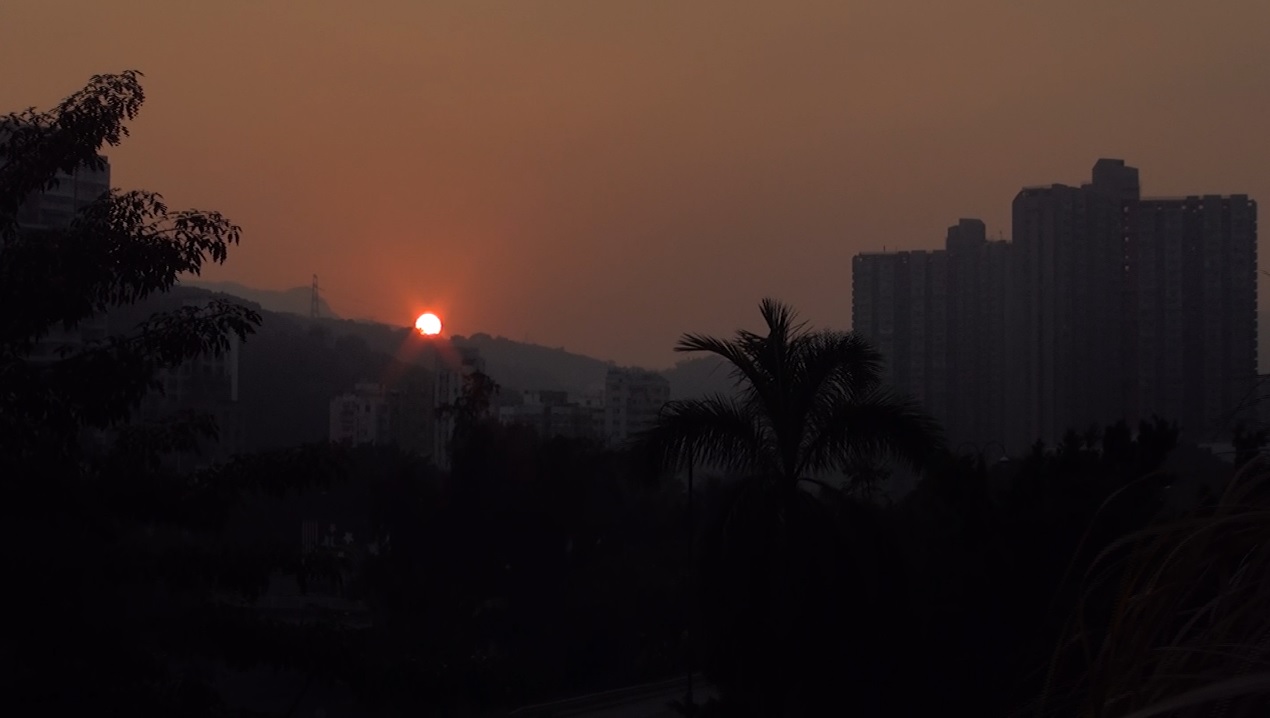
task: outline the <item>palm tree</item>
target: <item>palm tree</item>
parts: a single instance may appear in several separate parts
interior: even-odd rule
[[[674,348],[679,352],[710,352],[730,363],[738,394],[670,402],[642,440],[664,466],[675,469],[701,462],[739,474],[747,478],[722,489],[701,532],[696,575],[698,610],[700,665],[731,704],[746,706],[756,715],[787,715],[794,700],[816,705],[815,691],[837,685],[841,675],[852,675],[864,686],[885,674],[886,617],[896,572],[868,507],[849,502],[837,491],[816,496],[798,489],[838,471],[862,483],[877,478],[877,460],[893,457],[921,469],[943,449],[940,428],[913,402],[881,387],[881,355],[856,334],[808,329],[790,307],[768,298],[759,305],[768,330],[766,336],[740,330],[731,341],[687,333]],[[852,620],[862,614],[872,617],[866,626]]]
[[[679,468],[698,461],[744,475],[769,479],[791,493],[803,482],[819,483],[823,475],[839,471],[853,478],[863,478],[881,457],[895,459],[922,469],[943,447],[942,431],[914,402],[881,386],[882,356],[862,338],[853,333],[809,329],[789,306],[766,298],[759,305],[768,329],[766,337],[741,329],[731,341],[693,333],[685,334],[674,348],[679,352],[709,352],[728,361],[739,392],[735,398],[719,395],[667,403],[654,427],[642,437],[668,468]]]

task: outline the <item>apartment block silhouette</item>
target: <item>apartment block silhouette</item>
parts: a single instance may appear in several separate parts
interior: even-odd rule
[[[921,401],[945,427],[953,444],[999,444],[1013,454],[1039,439],[1053,446],[1066,433],[1127,419],[1131,424],[1156,416],[1179,422],[1187,440],[1202,442],[1224,439],[1238,421],[1254,416],[1250,401],[1257,377],[1256,270],[1256,203],[1245,195],[1141,198],[1138,170],[1121,160],[1099,159],[1089,182],[1077,186],[1058,184],[1023,188],[1012,201],[1012,241],[990,241],[982,221],[964,218],[948,230],[943,250],[858,254],[853,260],[853,329],[872,341],[887,359],[886,381]]]

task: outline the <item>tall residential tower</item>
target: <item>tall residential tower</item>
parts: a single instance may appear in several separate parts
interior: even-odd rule
[[[857,255],[853,261],[853,328],[874,343],[887,360],[886,381],[924,402],[955,442],[1000,443],[1013,454],[1039,439],[1053,446],[1067,431],[1157,416],[1180,423],[1185,440],[1203,443],[1227,436],[1238,420],[1254,416],[1250,405],[1257,377],[1256,256],[1256,203],[1244,195],[1161,199],[1141,198],[1138,171],[1121,160],[1099,159],[1089,182],[1078,186],[1056,184],[1022,189],[1013,200],[1013,242],[988,242],[982,222],[964,219],[948,230],[945,251]]]

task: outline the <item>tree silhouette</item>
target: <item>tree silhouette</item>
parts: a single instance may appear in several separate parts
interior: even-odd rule
[[[675,350],[717,354],[731,365],[738,397],[720,396],[671,402],[641,440],[666,467],[679,468],[692,460],[721,468],[743,478],[718,490],[700,539],[698,617],[702,668],[721,690],[729,712],[753,716],[804,714],[831,697],[843,678],[857,682],[863,696],[886,673],[885,616],[899,572],[893,570],[885,536],[875,529],[870,509],[857,505],[822,479],[834,471],[866,484],[875,478],[878,459],[895,458],[921,468],[943,451],[940,428],[913,403],[881,386],[881,356],[856,334],[809,330],[788,306],[768,299],[759,304],[768,334],[739,331],[732,341],[688,333]],[[817,493],[799,489],[809,484],[828,490]]]
[[[209,657],[252,663],[339,665],[337,644],[305,635],[307,651],[289,649],[306,631],[273,624],[216,600],[227,593],[251,598],[289,558],[267,547],[233,547],[218,532],[244,492],[327,481],[342,468],[325,450],[298,450],[247,459],[193,474],[181,473],[161,460],[170,453],[197,450],[199,440],[217,433],[212,418],[186,412],[149,425],[134,416],[144,396],[161,388],[156,373],[194,358],[224,351],[232,340],[245,340],[261,321],[255,312],[229,301],[216,301],[157,312],[119,335],[65,342],[52,356],[32,351],[57,328],[73,330],[87,320],[165,292],[185,273],[198,273],[207,262],[223,262],[240,229],[216,212],[169,211],[159,194],[109,190],[78,211],[66,227],[33,227],[18,220],[25,203],[80,170],[105,167],[98,148],[118,145],[144,100],[139,72],[99,76],[48,113],[29,110],[0,117],[0,524],[5,528],[0,543],[18,623],[8,635],[1,670],[7,677],[6,701],[23,713],[66,713],[89,704],[108,714],[199,716],[215,709],[218,695],[197,667]]]
[[[760,303],[760,311],[769,331],[765,336],[742,330],[731,341],[698,334],[685,334],[674,349],[679,352],[709,352],[729,362],[738,390],[737,399],[715,394],[702,399],[671,401],[664,409],[655,426],[641,438],[658,452],[667,466],[678,467],[689,461],[701,461],[745,476],[767,476],[789,491],[830,471],[850,474],[882,457],[896,458],[920,469],[943,448],[940,427],[921,410],[917,403],[881,386],[881,355],[856,334],[824,330],[812,331],[798,321],[793,308],[768,298]]]
[[[450,439],[460,442],[483,421],[491,418],[491,410],[501,388],[492,378],[482,372],[476,371],[464,376],[460,395],[453,401],[437,408],[437,416],[453,418],[455,436]]]
[[[260,322],[257,313],[224,300],[155,315],[124,336],[91,342],[48,363],[25,361],[34,347],[56,327],[71,329],[98,314],[170,289],[182,273],[198,273],[206,261],[224,262],[229,246],[238,242],[240,229],[216,212],[169,211],[158,193],[109,191],[81,211],[67,228],[29,228],[18,225],[18,209],[35,193],[53,188],[70,172],[105,166],[97,151],[102,144],[118,145],[127,132],[124,121],[135,117],[144,98],[139,73],[127,72],[97,77],[50,112],[16,112],[0,118],[0,308],[0,395],[6,406],[0,413],[0,429],[16,451],[0,460],[22,461],[65,451],[80,429],[106,429],[125,420],[147,392],[156,388],[155,372],[201,354],[224,351],[232,335],[244,340]]]

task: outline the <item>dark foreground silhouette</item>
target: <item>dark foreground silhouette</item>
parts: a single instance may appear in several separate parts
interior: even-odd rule
[[[673,403],[643,443],[619,452],[499,425],[488,410],[498,385],[477,373],[454,406],[453,465],[445,473],[403,448],[310,444],[246,454],[205,466],[183,460],[216,438],[216,422],[188,412],[150,420],[137,411],[162,372],[256,338],[262,315],[224,299],[141,312],[123,333],[34,362],[37,341],[105,310],[126,313],[168,293],[178,275],[224,259],[240,231],[217,213],[170,212],[156,194],[112,191],[85,208],[68,228],[38,229],[17,224],[20,203],[121,140],[143,100],[138,74],[99,77],[51,112],[8,115],[0,139],[0,517],[9,607],[1,667],[5,706],[15,714],[210,715],[499,715],[516,707],[699,673],[718,697],[705,705],[676,702],[683,713],[726,716],[1133,715],[1262,714],[1266,709],[1268,497],[1261,433],[1240,432],[1236,468],[1183,445],[1167,421],[1073,433],[1060,446],[1001,464],[949,452],[919,408],[879,386],[877,353],[852,335],[810,331],[778,302],[762,304],[766,334],[741,333],[731,342],[688,335],[680,348],[717,353],[735,368],[740,397]],[[894,458],[925,472],[916,491],[887,503],[874,491]],[[279,400],[306,397],[307,370],[272,378]],[[689,497],[678,475],[691,467],[697,490]],[[315,335],[311,358],[340,339]]]

